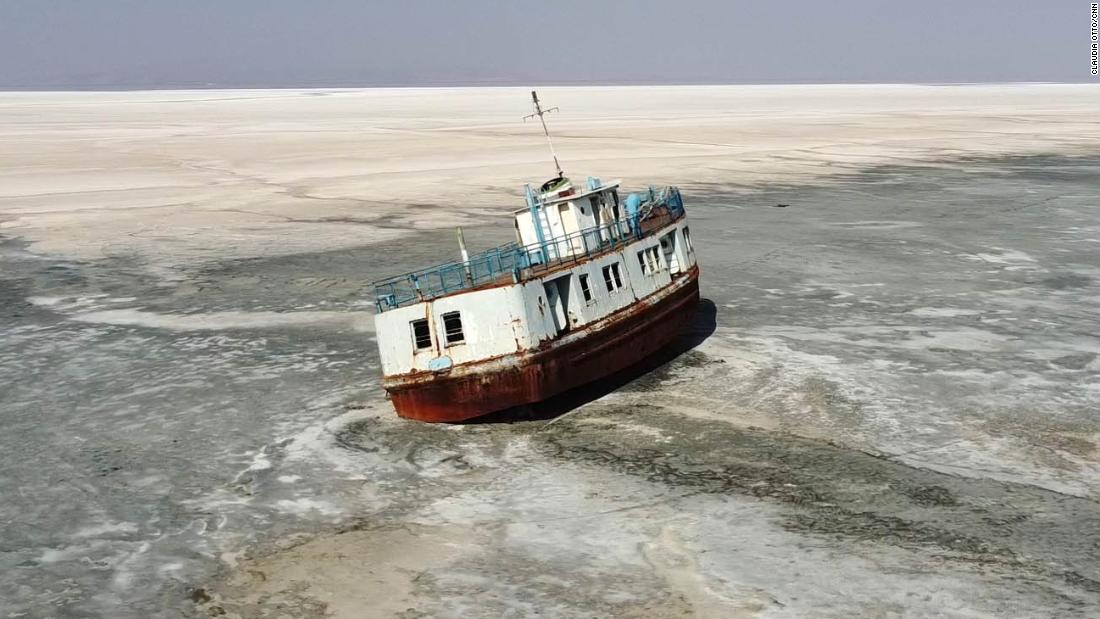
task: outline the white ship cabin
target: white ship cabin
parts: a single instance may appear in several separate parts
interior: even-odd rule
[[[537,190],[527,187],[527,208],[515,211],[516,242],[464,259],[376,282],[376,333],[385,377],[424,372],[441,372],[466,363],[496,359],[535,349],[557,338],[583,337],[587,328],[600,328],[600,321],[649,296],[659,294],[695,265],[695,256],[679,192],[673,187],[619,197],[619,182],[604,183],[590,177],[581,189],[560,175]]]

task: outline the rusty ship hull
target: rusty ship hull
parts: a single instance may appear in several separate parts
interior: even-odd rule
[[[699,298],[699,268],[694,265],[669,285],[598,322],[565,334],[534,349],[454,367],[445,373],[421,372],[385,378],[384,385],[397,412],[401,417],[428,422],[461,422],[515,407],[537,403],[569,390],[591,383],[637,364],[674,341],[693,317]]]

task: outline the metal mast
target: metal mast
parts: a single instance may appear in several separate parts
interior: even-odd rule
[[[551,112],[558,111],[558,107],[554,107],[546,109],[542,108],[536,91],[532,90],[531,93],[536,113],[524,116],[524,121],[531,118],[538,116],[539,118],[551,151],[556,169],[559,177],[563,177],[563,172],[558,160],[544,117],[544,115]]]

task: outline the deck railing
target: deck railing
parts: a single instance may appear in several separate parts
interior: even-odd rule
[[[658,193],[651,190],[649,200],[633,215],[605,224],[526,246],[510,243],[474,255],[467,261],[454,261],[373,282],[377,311],[381,312],[440,297],[459,291],[499,282],[507,277],[513,282],[521,282],[562,265],[580,262],[651,234],[669,222],[679,219],[685,213],[677,190],[671,188]]]

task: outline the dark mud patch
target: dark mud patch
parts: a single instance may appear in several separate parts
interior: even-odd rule
[[[1092,353],[1079,353],[1075,354],[1066,355],[1050,360],[1054,365],[1071,370],[1084,370],[1092,361],[1096,359],[1096,354]]]
[[[433,477],[449,477],[483,470],[486,457],[494,461],[504,457],[508,437],[528,432],[539,426],[531,422],[506,425],[460,425],[430,424],[401,420],[364,419],[347,425],[336,434],[336,443],[342,448],[376,456],[378,463],[375,470],[390,478],[403,479],[410,483],[423,482],[422,474],[428,473]]]
[[[931,486],[905,487],[899,488],[900,492],[912,500],[919,505],[928,507],[935,506],[956,506],[958,503],[954,495],[948,490],[940,486],[933,485]]]
[[[537,434],[539,448],[552,457],[609,468],[653,482],[709,494],[737,494],[776,502],[789,507],[783,526],[791,531],[868,543],[897,546],[972,565],[979,564],[1010,572],[1013,578],[1070,586],[1073,603],[1097,603],[1093,587],[1100,582],[1100,568],[1093,558],[1100,545],[1100,506],[1094,501],[1024,485],[965,478],[912,468],[885,458],[822,441],[682,417],[655,406],[619,408],[596,406],[580,415],[570,417]],[[628,432],[627,427],[647,426],[647,433]],[[658,444],[652,440],[653,430],[666,437]],[[598,416],[601,424],[585,423]]]
[[[620,387],[617,391],[628,392],[646,392],[659,390],[677,379],[678,368],[695,368],[706,367],[715,362],[724,363],[724,360],[714,360],[708,355],[700,351],[691,350],[675,358],[675,363],[666,363],[657,367],[653,368]]]
[[[1086,276],[1074,273],[1064,273],[1042,279],[1039,283],[1048,288],[1055,290],[1067,290],[1084,288],[1089,287],[1092,283],[1092,279]]]

